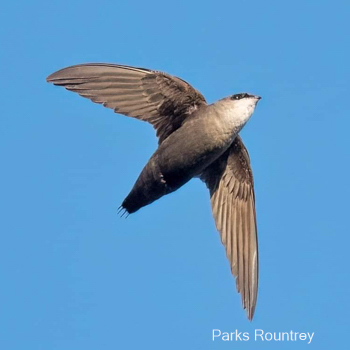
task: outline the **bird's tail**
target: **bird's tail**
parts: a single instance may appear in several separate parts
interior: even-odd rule
[[[142,171],[131,191],[128,195],[124,200],[121,206],[124,209],[130,214],[135,212],[141,208],[151,203],[165,195],[172,192],[167,185],[163,179],[161,174],[157,163],[155,159],[151,158]]]

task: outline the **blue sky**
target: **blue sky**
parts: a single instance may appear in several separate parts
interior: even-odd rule
[[[350,281],[348,253],[350,240],[348,227],[350,156],[349,127],[350,69],[349,30],[350,5],[348,1],[215,1],[166,3],[162,1],[21,1],[3,3],[0,15],[0,83],[2,102],[0,106],[1,214],[0,273],[1,277],[0,348],[37,350],[106,349],[246,349],[347,348]],[[151,125],[115,114],[74,94],[45,83],[45,76],[63,67],[85,62],[113,62],[162,70],[185,79],[202,92],[209,102],[237,92],[249,91],[263,97],[250,121],[241,133],[250,154],[255,178],[260,252],[260,287],[256,314],[252,324],[247,321],[212,218],[207,190],[199,180],[193,180],[178,191],[141,210],[126,220],[118,218],[117,209],[156,147],[157,141]],[[256,328],[268,332],[315,332],[312,342],[255,342],[252,336]],[[230,331],[250,332],[251,340],[239,343],[210,340],[213,328]]]

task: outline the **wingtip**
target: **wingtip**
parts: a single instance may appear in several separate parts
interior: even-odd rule
[[[63,70],[58,70],[60,71],[57,71],[53,73],[52,73],[46,77],[46,82],[50,83],[54,83],[54,82],[57,78],[57,73],[58,73]]]
[[[255,305],[252,305],[248,306],[246,310],[248,319],[251,323],[252,322],[255,314]]]
[[[53,73],[52,73],[46,77],[46,82],[50,83],[54,83],[55,85],[55,81],[61,79],[66,77],[62,77],[62,73],[70,70],[79,66],[80,65],[75,65],[67,67],[58,70]]]
[[[250,309],[252,310],[247,310],[247,317],[250,322],[252,322],[254,317],[254,310]]]

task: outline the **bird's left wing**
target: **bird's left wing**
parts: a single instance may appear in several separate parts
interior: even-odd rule
[[[67,67],[56,72],[47,77],[47,81],[55,85],[62,86],[69,90],[76,92],[80,95],[113,110],[118,113],[151,123],[156,130],[160,143],[183,124],[187,116],[200,106],[206,104],[204,97],[188,83],[181,79],[162,72],[147,69],[115,64],[93,63]]]
[[[225,247],[228,260],[229,260],[232,274],[236,277],[236,284],[238,292],[241,293],[243,308],[247,310],[248,318],[253,319],[257,299],[258,281],[258,248],[254,188],[252,172],[250,166],[250,162],[248,153],[240,137],[237,136],[231,147],[220,157],[202,173],[201,178],[206,184],[210,191],[212,211],[216,224],[217,229],[221,236],[221,241]]]

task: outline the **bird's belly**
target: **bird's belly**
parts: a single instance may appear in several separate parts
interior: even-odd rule
[[[173,135],[179,137],[169,137],[168,142],[164,142],[164,146],[160,147],[157,152],[157,157],[159,168],[168,186],[174,189],[181,187],[192,178],[200,175],[202,171],[224,153],[232,143],[235,137],[232,133],[211,129],[209,133],[207,130],[194,131],[190,134],[184,133],[181,135]]]
[[[237,133],[232,128],[229,123],[222,123],[211,120],[210,126],[196,121],[192,123],[187,123],[164,140],[143,169],[134,186],[122,205],[129,213],[135,212],[140,208],[151,203],[159,198],[176,190],[188,182],[191,178],[199,176],[203,171],[207,167],[225,152],[232,143]]]

